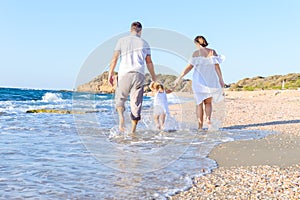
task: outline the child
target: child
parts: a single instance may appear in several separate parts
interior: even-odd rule
[[[166,115],[169,115],[169,111],[167,97],[166,93],[170,93],[172,92],[171,90],[165,91],[163,85],[157,82],[151,82],[149,88],[150,86],[150,88],[154,94],[154,107],[153,111],[154,115],[154,119],[156,126],[159,130],[162,130],[164,128],[165,118],[166,120]]]

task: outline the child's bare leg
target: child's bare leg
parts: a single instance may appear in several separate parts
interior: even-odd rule
[[[164,127],[165,120],[166,116],[165,112],[164,114],[161,114],[160,117],[160,126],[162,130]]]
[[[159,121],[159,115],[154,115],[154,120],[157,128],[160,130],[161,128]]]
[[[119,116],[119,131],[123,132],[125,131],[124,116],[124,108],[122,107],[117,107],[117,111]]]
[[[208,126],[209,125],[211,125],[211,121],[212,109],[212,98],[209,98],[204,100],[205,108],[205,113]]]
[[[196,105],[196,112],[198,123],[198,129],[202,129],[203,127],[203,103],[198,104],[200,105]]]

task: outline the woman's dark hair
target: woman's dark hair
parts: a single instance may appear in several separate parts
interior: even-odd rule
[[[202,36],[196,36],[194,40],[194,42],[199,44],[203,47],[209,46],[208,45],[208,43],[206,39]]]

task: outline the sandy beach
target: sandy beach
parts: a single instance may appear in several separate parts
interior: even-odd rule
[[[272,131],[277,132],[262,139],[257,140],[237,141],[224,143],[214,148],[209,157],[217,161],[218,167],[210,174],[195,179],[193,187],[170,198],[171,200],[180,199],[300,199],[300,94],[300,90],[281,90],[279,91],[271,90],[263,91],[249,91],[245,92],[225,91],[225,97],[226,112],[222,127],[226,129],[239,129]]]

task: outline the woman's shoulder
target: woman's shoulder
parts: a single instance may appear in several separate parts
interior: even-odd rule
[[[199,55],[199,51],[197,50],[193,52],[192,57],[195,58],[193,57],[198,57]]]
[[[204,49],[199,49],[194,51],[192,55],[193,58],[200,57],[205,57],[216,56],[218,55],[214,49],[206,48],[202,48]]]
[[[196,53],[192,55],[194,56],[190,59],[190,63],[194,66],[195,65],[204,65],[219,64],[223,63],[225,59],[225,56],[223,55],[218,55],[213,49],[209,54],[205,55],[198,54]]]
[[[215,50],[210,48],[206,48],[210,55],[211,56],[217,56],[218,55]]]

